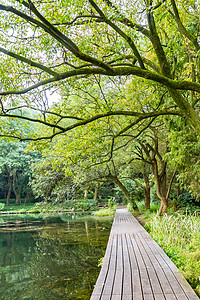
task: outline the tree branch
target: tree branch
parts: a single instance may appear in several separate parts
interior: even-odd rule
[[[176,90],[189,90],[193,91],[200,92],[200,83],[183,80],[174,80],[161,75],[149,70],[145,70],[138,67],[133,66],[133,67],[128,66],[126,67],[117,67],[113,68],[111,73],[104,69],[100,68],[85,68],[73,70],[58,74],[58,76],[41,81],[25,89],[16,91],[14,90],[0,92],[0,95],[15,95],[24,94],[41,86],[58,81],[77,76],[82,75],[91,75],[98,74],[110,76],[119,76],[134,75],[140,77],[160,83],[169,88]]]
[[[29,59],[15,53],[7,50],[1,47],[0,48],[0,52],[1,52],[20,61],[24,62],[31,66],[38,68],[55,77],[59,76],[57,75],[59,74],[55,72],[49,68],[39,63],[33,61]]]
[[[124,38],[131,48],[137,59],[141,68],[144,69],[145,69],[145,67],[141,57],[135,45],[135,44],[131,38],[124,32],[115,24],[105,16],[105,15],[102,11],[96,4],[93,0],[89,0],[90,3],[100,15],[106,23],[112,27],[118,34]]]
[[[200,44],[199,46],[198,42],[197,38],[196,38],[191,34],[189,32],[183,24],[180,18],[178,10],[176,4],[174,0],[171,0],[171,2],[173,10],[174,13],[172,13],[169,9],[169,11],[171,15],[174,19],[176,22],[178,26],[179,31],[192,42],[198,52],[200,49]]]
[[[116,6],[114,6],[114,4],[109,0],[104,0],[104,2],[106,2],[109,7],[113,8],[115,12],[119,15],[119,21],[125,25],[140,32],[149,38],[150,36],[150,32],[143,26],[139,24],[135,23],[133,23],[130,19],[126,18],[121,12],[120,13]]]
[[[0,4],[0,10],[12,12],[13,13],[27,21],[38,26],[48,33],[58,41],[77,57],[82,60],[85,61],[92,63],[92,64],[103,68],[111,73],[112,72],[112,68],[110,66],[103,62],[93,57],[82,52],[73,41],[63,34],[55,27],[46,20],[39,12],[31,1],[29,0],[29,4],[24,1],[20,2],[21,3],[27,8],[31,9],[32,12],[38,17],[40,21],[37,20],[25,14],[10,6],[7,6]]]

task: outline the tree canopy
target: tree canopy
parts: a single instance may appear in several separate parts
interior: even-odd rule
[[[20,1],[16,0],[0,5],[1,23],[0,49],[2,62],[1,67],[1,117],[22,118],[49,126],[50,130],[38,138],[51,137],[99,119],[105,117],[120,115],[137,116],[140,121],[147,118],[151,119],[159,115],[168,114],[176,114],[184,118],[193,129],[200,134],[200,122],[198,109],[200,88],[199,77],[199,18],[198,3],[191,1],[184,2],[176,0],[156,2],[151,0],[130,2],[103,0],[96,1],[91,0],[79,1],[60,1],[56,2]],[[66,111],[61,114],[56,108],[49,110],[46,100],[47,90],[53,92],[58,89],[61,95],[71,91],[72,87],[77,85],[77,80],[96,78],[106,77],[110,79],[127,78],[135,83],[134,89],[139,89],[138,82],[135,78],[142,78],[144,82],[155,85],[160,92],[161,101],[164,106],[159,106],[151,112],[140,111],[136,108],[128,110],[107,107],[101,112],[94,111],[90,116],[84,115],[78,118],[76,112],[70,114]],[[40,115],[33,118],[24,116],[22,107],[27,107],[40,111]],[[149,90],[148,98],[153,97],[155,91]],[[21,138],[27,138],[22,134],[13,134]],[[20,114],[15,111],[16,107],[21,110]],[[10,135],[7,131],[1,135]],[[69,121],[63,123],[63,118]]]

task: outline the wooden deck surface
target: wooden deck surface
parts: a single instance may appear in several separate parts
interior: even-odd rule
[[[124,208],[122,209],[117,209],[109,239],[103,264],[90,300],[189,300],[198,300],[198,297],[170,259],[133,216]]]

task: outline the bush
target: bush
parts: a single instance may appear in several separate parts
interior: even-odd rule
[[[103,208],[97,211],[93,212],[93,215],[98,216],[111,216],[115,214],[115,210],[110,208]]]
[[[4,203],[0,203],[0,210],[3,210],[5,206],[5,204]]]
[[[95,200],[88,200],[84,199],[82,200],[78,200],[74,201],[73,208],[76,210],[82,210],[84,211],[93,210],[97,208],[97,201]]]
[[[115,199],[114,201],[113,197],[112,197],[108,199],[108,207],[111,208],[116,204]]]
[[[190,192],[186,191],[184,191],[180,194],[179,199],[177,204],[178,208],[179,208],[191,211],[191,212],[198,211],[200,212],[200,202],[197,202]]]

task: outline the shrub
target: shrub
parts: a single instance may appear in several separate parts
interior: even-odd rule
[[[111,216],[115,214],[115,210],[114,210],[110,208],[103,208],[97,211],[93,212],[93,215],[98,216]]]
[[[74,201],[74,202],[73,206],[75,210],[81,210],[85,211],[92,210],[96,209],[97,205],[97,201],[95,200],[88,200],[84,199],[82,200],[78,200]]]
[[[187,191],[184,191],[180,194],[179,199],[177,204],[178,208],[180,208],[191,211],[191,212],[198,211],[200,212],[200,202],[196,201],[196,200],[192,195],[191,193]]]
[[[0,210],[3,210],[5,206],[5,204],[4,203],[0,203]]]

